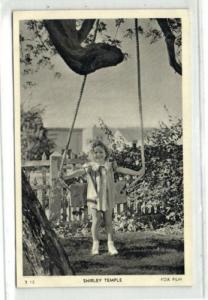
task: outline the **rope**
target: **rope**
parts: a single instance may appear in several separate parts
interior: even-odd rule
[[[64,152],[62,156],[62,158],[60,166],[59,175],[59,179],[62,176],[63,168],[66,157],[67,152],[70,144],[73,131],[75,123],[79,109],[83,94],[85,85],[86,83],[87,75],[84,75],[84,78],[81,87],[79,98],[76,106],[75,113],[72,123],[71,127],[70,128],[68,139]],[[96,23],[96,26],[92,43],[94,43],[97,35],[99,23],[99,18]]]
[[[59,177],[61,177],[63,169],[63,167],[66,157],[67,151],[69,147],[71,140],[72,134],[74,127],[77,116],[79,109],[80,104],[82,99],[84,89],[87,77],[87,75],[84,75],[84,78],[81,87],[79,98],[76,106],[75,113],[72,123],[69,133],[68,140],[63,154],[61,164],[60,166]]]
[[[141,153],[142,167],[144,170],[145,166],[144,145],[144,135],[143,116],[142,100],[141,87],[141,77],[140,58],[139,37],[138,30],[138,21],[139,20],[135,19],[135,29],[136,43],[137,61],[137,76],[138,82],[137,80],[138,86],[138,92],[139,110],[139,117],[141,132]],[[137,183],[140,179],[136,179],[136,180],[132,182],[130,186],[128,187],[128,191],[132,190],[133,188]]]

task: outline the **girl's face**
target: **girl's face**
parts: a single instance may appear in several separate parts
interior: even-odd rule
[[[104,149],[102,147],[98,146],[93,149],[93,154],[94,160],[98,163],[102,163],[104,162],[106,157],[106,153]]]

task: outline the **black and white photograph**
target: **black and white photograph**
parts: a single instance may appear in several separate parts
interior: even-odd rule
[[[191,285],[191,159],[191,136],[190,132],[191,98],[189,90],[189,44],[188,15],[185,10],[131,11],[85,11],[13,12],[15,116],[16,251],[16,267],[17,286],[22,287],[59,286],[114,286]]]

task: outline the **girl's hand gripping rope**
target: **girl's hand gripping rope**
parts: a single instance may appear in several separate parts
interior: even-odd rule
[[[145,175],[145,166],[143,166],[141,170],[137,172],[136,176],[138,176],[137,179],[132,182],[128,188],[128,192],[132,192],[134,189],[134,188],[139,180]]]
[[[139,178],[137,180],[141,178],[145,175],[145,167],[144,165],[140,171],[138,171],[138,176]]]

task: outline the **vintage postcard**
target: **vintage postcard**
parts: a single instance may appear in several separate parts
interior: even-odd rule
[[[13,11],[14,98],[15,132],[16,233],[16,273],[17,287],[76,287],[119,286],[183,286],[192,285],[192,221],[191,112],[191,53],[188,10],[138,10],[84,11]]]

